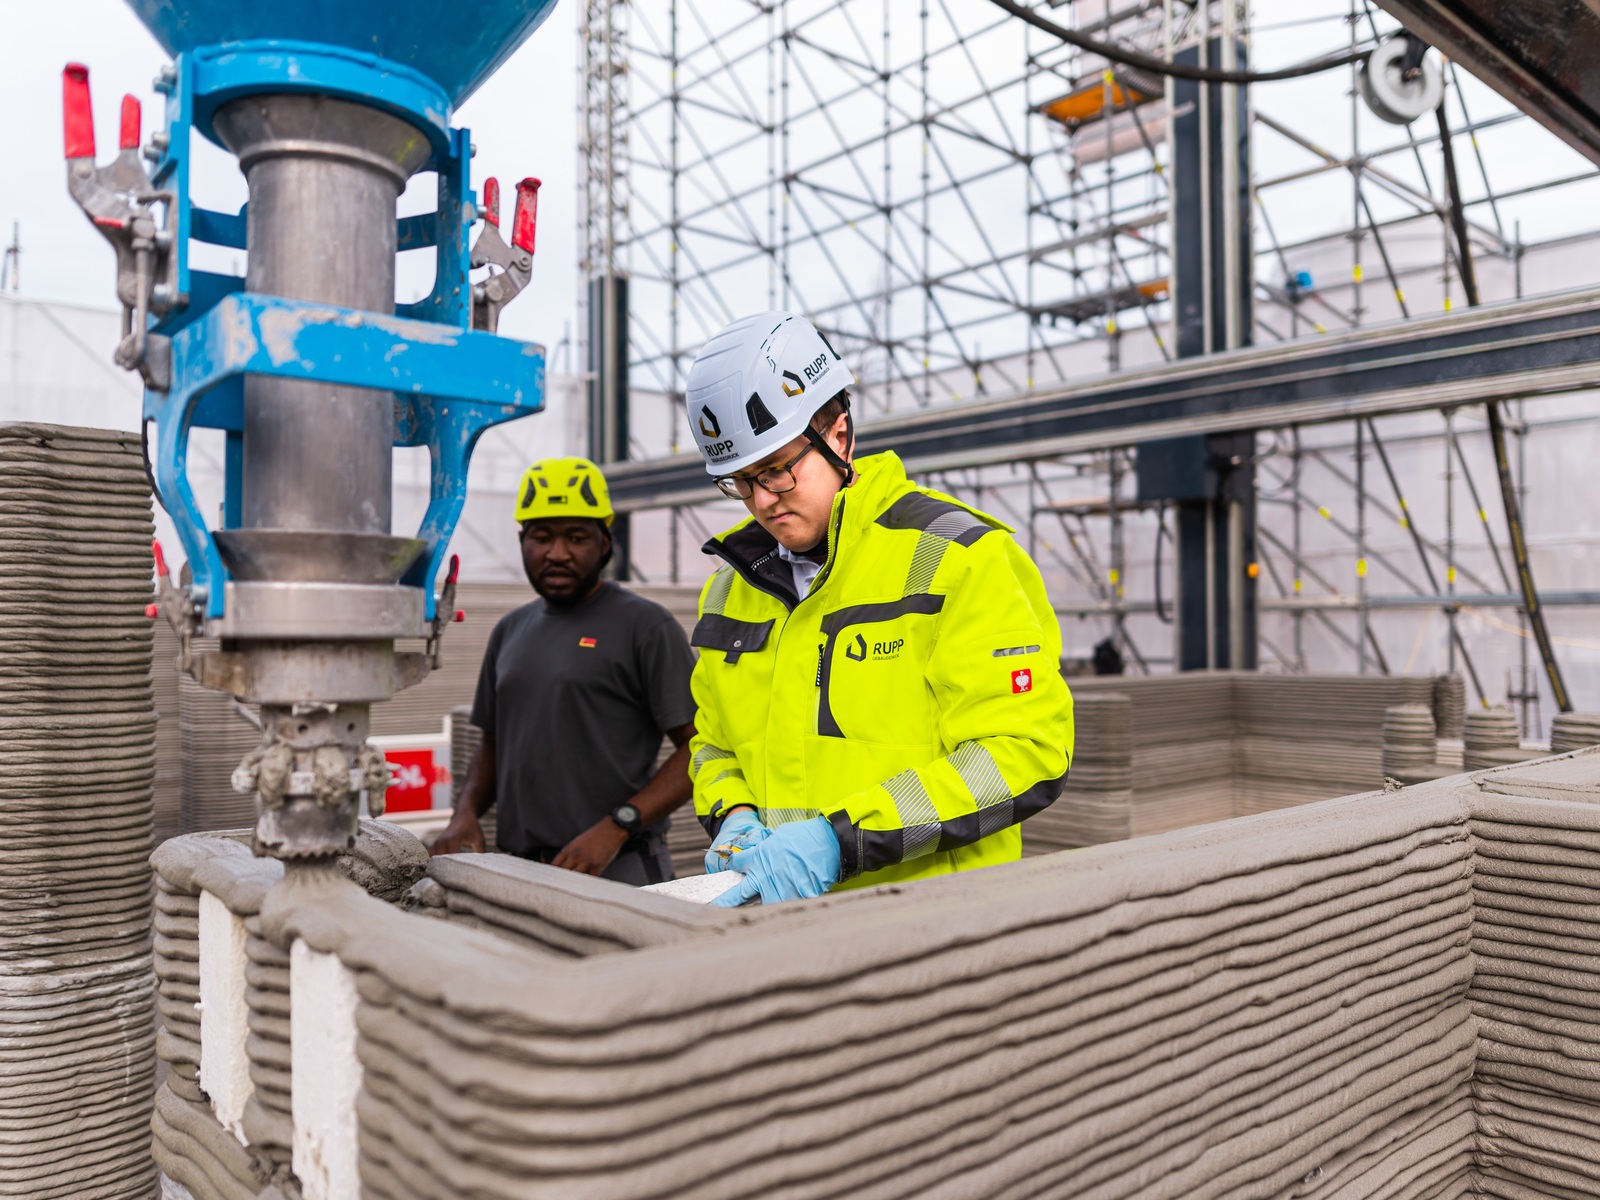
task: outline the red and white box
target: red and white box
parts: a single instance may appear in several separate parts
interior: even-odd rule
[[[450,740],[447,719],[442,731],[428,734],[375,736],[368,739],[373,746],[384,751],[392,778],[385,797],[385,819],[392,814],[422,814],[442,810],[446,815],[453,807]]]

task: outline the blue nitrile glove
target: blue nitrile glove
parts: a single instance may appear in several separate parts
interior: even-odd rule
[[[734,855],[727,861],[727,869],[744,873],[742,881],[711,902],[718,907],[735,907],[759,896],[764,904],[822,896],[839,878],[842,851],[829,820],[820,816],[813,819],[782,824],[755,848]]]
[[[710,874],[728,870],[729,857],[718,850],[730,850],[735,853],[750,849],[770,836],[770,831],[762,824],[755,810],[745,808],[735,812],[724,820],[705,857],[705,872]]]

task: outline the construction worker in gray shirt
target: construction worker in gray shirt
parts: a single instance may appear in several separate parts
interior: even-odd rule
[[[525,572],[540,598],[504,616],[490,635],[470,720],[484,731],[453,817],[432,848],[435,855],[486,848],[480,816],[497,803],[497,847],[500,851],[639,886],[674,878],[664,836],[669,817],[691,794],[687,765],[694,707],[689,685],[694,656],[677,621],[661,606],[600,577],[611,552],[611,508],[604,478],[594,463],[567,457],[536,462],[524,476],[517,507]],[[659,769],[653,769],[664,734],[676,750]]]

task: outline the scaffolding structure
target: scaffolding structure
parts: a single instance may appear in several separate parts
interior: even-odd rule
[[[1187,109],[1177,86],[1060,43],[982,0],[633,0],[588,2],[583,23],[586,176],[582,222],[586,273],[611,270],[628,277],[628,458],[654,458],[683,449],[682,386],[697,347],[727,321],[761,308],[806,311],[856,369],[858,412],[871,416],[1035,390],[1174,358],[1173,129]],[[1474,697],[1520,702],[1527,732],[1538,726],[1540,688],[1503,561],[1506,539],[1475,413],[1451,412],[1259,434],[1261,659],[1276,670],[1480,668]],[[1248,120],[1248,264],[1223,254],[1228,289],[1249,295],[1248,320],[1224,344],[1258,344],[1441,312],[1464,304],[1434,121],[1385,126],[1363,107],[1352,65],[1291,82],[1221,90]],[[1138,447],[939,472],[929,481],[998,513],[1026,536],[1061,611],[1109,639],[1134,670],[1164,670],[1163,603],[1170,604],[1172,546],[1162,506],[1138,501],[1133,484]],[[1600,282],[1600,243],[1595,220],[1595,170],[1468,75],[1445,63],[1447,128],[1460,168],[1471,253],[1485,300]],[[1399,27],[1367,0],[1039,0],[1034,9],[1063,26],[1154,55],[1266,70],[1371,45]],[[725,524],[722,509],[635,515],[634,568],[646,578],[698,580],[701,567],[679,547]],[[1600,429],[1580,397],[1546,419],[1547,401],[1514,406],[1514,456],[1525,460],[1530,429]],[[1510,681],[1471,661],[1489,635],[1516,650]],[[1393,643],[1420,620],[1419,649],[1397,655]],[[1589,603],[1577,587],[1554,589],[1555,606]],[[1525,241],[1518,214],[1538,221],[1539,234]]]

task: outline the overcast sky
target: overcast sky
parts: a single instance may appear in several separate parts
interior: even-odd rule
[[[120,99],[129,92],[144,103],[145,137],[161,123],[161,105],[150,84],[167,57],[122,0],[56,0],[52,4],[6,4],[7,71],[0,72],[0,111],[13,114],[0,140],[5,168],[0,173],[0,241],[9,246],[13,222],[19,222],[24,255],[21,268],[22,291],[36,297],[103,308],[114,308],[114,255],[67,194],[62,153],[61,69],[70,60],[89,66],[101,162],[115,153]],[[456,113],[456,124],[470,127],[479,152],[472,169],[475,188],[490,174],[499,176],[509,199],[511,183],[529,174],[543,179],[534,281],[502,317],[500,332],[555,347],[575,317],[576,182],[574,174],[577,121],[575,4],[563,2],[518,53]],[[235,212],[245,199],[244,181],[231,156],[205,142],[196,152],[195,199],[207,207]],[[399,285],[403,299],[416,299],[431,272],[405,261],[403,256]],[[432,176],[403,203],[410,212],[432,207]],[[230,269],[241,254],[221,250],[222,260],[204,264]]]

